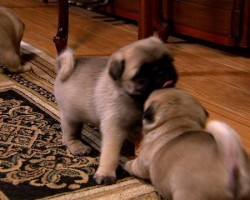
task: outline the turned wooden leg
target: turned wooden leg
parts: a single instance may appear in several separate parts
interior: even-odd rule
[[[138,23],[139,28],[138,33],[138,39],[142,39],[150,36],[153,35],[153,0],[139,0],[139,18]]]
[[[67,46],[68,35],[69,13],[69,9],[68,0],[58,0],[58,28],[56,36],[54,37],[54,41],[58,54]]]
[[[170,34],[171,30],[171,24],[173,13],[173,2],[172,0],[168,0],[167,3],[167,22],[166,19],[163,19],[162,14],[162,0],[153,0],[154,3],[153,8],[154,22],[156,29],[157,32],[159,37],[160,38],[165,42],[166,42]]]

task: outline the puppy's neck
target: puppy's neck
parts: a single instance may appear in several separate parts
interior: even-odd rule
[[[202,130],[203,128],[199,122],[193,119],[189,116],[179,116],[175,117],[165,119],[163,117],[162,119],[152,123],[153,124],[148,124],[144,125],[143,130],[144,135],[146,135],[152,132],[161,131],[159,132],[172,133],[180,133],[188,131],[197,130]]]
[[[203,130],[202,126],[196,121],[190,118],[183,117],[179,117],[177,118],[173,118],[156,125],[155,126],[145,130],[145,128],[143,129],[144,141],[145,142],[155,143],[157,147],[155,150],[159,150],[163,146],[175,138],[179,136],[188,131],[201,130]]]

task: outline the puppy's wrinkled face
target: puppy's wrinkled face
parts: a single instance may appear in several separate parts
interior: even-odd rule
[[[204,127],[208,116],[207,112],[197,100],[191,95],[183,90],[171,88],[172,89],[165,89],[155,90],[149,97],[145,103],[144,109],[143,120],[143,129],[145,133],[159,126],[172,120],[171,123],[175,123],[176,119],[181,118],[183,119],[186,118],[190,119],[196,122],[200,127]]]
[[[136,99],[145,100],[152,91],[159,88],[166,87],[173,87],[178,80],[177,73],[173,64],[173,60],[168,50],[162,42],[158,39],[154,37],[152,37],[142,40],[140,40],[125,47],[121,49],[112,56],[110,66],[110,70],[109,72],[114,81],[116,81],[125,92],[130,96]]]

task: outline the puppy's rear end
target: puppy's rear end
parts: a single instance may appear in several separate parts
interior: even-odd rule
[[[67,80],[74,70],[75,66],[75,57],[74,53],[72,49],[68,48],[60,54],[56,61],[56,68],[58,75],[58,77],[62,82]]]
[[[247,154],[244,151],[239,138],[236,132],[230,127],[226,124],[218,121],[212,121],[207,124],[207,129],[214,137],[218,146],[219,151],[227,171],[228,175],[228,188],[231,193],[235,199],[243,200],[250,199],[250,165]]]

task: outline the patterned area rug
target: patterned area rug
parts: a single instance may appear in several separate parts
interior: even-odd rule
[[[129,176],[120,165],[117,172],[118,180],[116,184],[108,186],[96,185],[93,179],[93,175],[97,168],[99,160],[100,140],[100,134],[97,128],[85,124],[83,129],[82,136],[83,140],[89,145],[93,147],[92,155],[84,157],[78,157],[71,155],[67,149],[61,144],[61,134],[59,114],[53,93],[53,85],[55,77],[54,64],[54,59],[44,53],[23,42],[21,50],[23,60],[28,64],[32,66],[33,70],[22,74],[10,74],[5,71],[0,77],[0,199],[3,200],[9,199],[14,200],[23,199],[27,200],[32,199],[91,199],[159,199],[152,186],[144,182]],[[122,164],[127,157],[121,155],[120,164]]]

